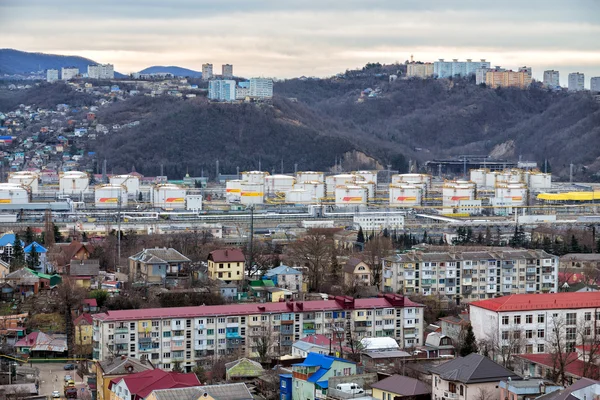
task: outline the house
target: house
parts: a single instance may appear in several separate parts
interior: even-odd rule
[[[583,272],[590,269],[592,270],[596,270],[600,268],[600,254],[596,253],[571,253],[563,255],[559,259],[559,271],[578,272]]]
[[[68,274],[75,283],[78,286],[89,289],[94,281],[95,283],[98,278],[100,268],[99,259],[74,259],[70,261],[68,268]]]
[[[340,341],[335,339],[331,339],[325,335],[321,334],[312,334],[301,339],[293,343],[292,348],[292,356],[298,358],[306,358],[309,353],[316,353],[324,355],[333,355],[340,356],[343,352],[348,353],[352,350],[344,346],[340,347]]]
[[[38,261],[36,265],[33,266],[33,269],[43,273],[47,273],[51,272],[50,270],[51,266],[47,263],[47,249],[36,242],[32,242],[32,243],[25,247],[24,250],[25,256],[27,261],[29,261],[31,257],[32,252],[36,252]]]
[[[451,338],[451,339],[457,345],[461,340],[462,336],[470,323],[470,317],[468,313],[461,313],[457,316],[449,316],[440,318],[441,324],[441,333]]]
[[[86,242],[74,241],[70,243],[59,243],[49,249],[48,254],[48,259],[51,259],[55,264],[58,272],[62,273],[66,272],[71,260],[85,260],[91,258],[95,249],[94,246]]]
[[[544,379],[527,379],[518,381],[508,380],[499,381],[499,389],[500,399],[519,400],[533,400],[545,394],[549,394],[556,391],[563,389],[563,387]]]
[[[415,352],[417,354],[417,358],[434,358],[454,356],[455,352],[455,347],[451,338],[438,332],[433,332],[428,335],[423,346],[419,346]]]
[[[264,370],[261,364],[255,361],[251,360],[247,358],[242,358],[235,361],[231,362],[225,364],[226,372],[226,381],[234,381],[253,379],[259,377],[264,374]]]
[[[80,350],[88,346],[91,354],[92,341],[93,331],[93,322],[90,314],[85,313],[78,316],[73,322],[75,333],[75,345],[80,347]],[[85,354],[83,353],[77,353],[80,354]]]
[[[407,352],[401,350],[399,345],[393,338],[387,337],[372,337],[361,339],[359,347],[360,349],[360,357],[365,368],[371,371],[380,371],[392,366],[396,365],[410,358],[412,356]]]
[[[42,332],[32,332],[20,340],[15,343],[17,354],[29,356],[35,358],[57,358],[66,357],[67,353],[67,341],[64,339],[60,339]]]
[[[117,378],[110,379],[109,389],[111,390],[110,400],[147,400],[154,390],[194,387],[201,385],[197,377],[194,373],[186,373],[168,372],[161,369],[152,369]]]
[[[82,308],[83,312],[86,313],[93,313],[98,311],[98,308],[97,299],[93,298],[87,298],[89,299],[85,299],[81,302],[83,303]]]
[[[278,302],[286,300],[291,300],[294,294],[289,290],[274,286],[276,285],[270,280],[263,279],[261,280],[255,280],[250,282],[249,292],[258,299],[262,301],[269,302]]]
[[[522,354],[514,355],[515,364],[515,370],[525,376],[534,376],[551,377],[556,375],[555,372],[560,369],[559,364],[559,359],[555,354],[547,353],[542,354]],[[586,362],[581,355],[575,352],[564,353],[561,358],[564,362],[564,374],[567,381],[572,383],[579,379],[589,377],[600,377],[600,370],[597,365]]]
[[[237,292],[238,286],[238,285],[232,282],[228,283],[224,281],[217,280],[219,287],[220,292],[223,298],[227,300],[233,300],[237,299],[238,291]]]
[[[378,400],[396,400],[408,397],[415,400],[427,400],[431,399],[431,387],[428,385],[416,379],[396,374],[379,381],[371,386],[372,390],[372,398]]]
[[[293,400],[292,374],[279,374],[280,382],[279,386],[280,398],[282,400]]]
[[[99,400],[110,400],[111,398],[109,386],[111,380],[136,373],[154,369],[154,365],[149,361],[147,359],[145,355],[143,359],[138,359],[126,356],[118,356],[107,360],[95,363],[97,392],[96,397]]]
[[[22,313],[20,314],[14,314],[10,315],[0,316],[0,336],[2,336],[8,345],[14,346],[16,342],[25,336],[26,331],[24,325],[25,321],[28,317],[28,313]]]
[[[598,394],[600,391],[600,381],[584,378],[582,378],[570,386],[563,389],[551,392],[536,398],[539,400],[589,400],[597,398]]]
[[[145,249],[129,258],[130,273],[129,278],[131,282],[140,282],[146,285],[165,285],[169,284],[177,286],[178,277],[184,276],[192,261],[173,248],[161,248]]]
[[[242,281],[244,278],[245,257],[241,250],[237,249],[223,249],[212,251],[208,257],[208,274],[211,279],[219,279],[227,281]]]
[[[5,262],[4,260],[0,260],[0,279],[3,280],[10,272],[10,267],[9,263]]]
[[[491,398],[496,392],[496,389],[500,381],[508,379],[515,380],[522,380],[520,376],[488,358],[478,354],[473,353],[465,357],[460,357],[435,367],[430,370],[432,377],[432,399],[437,400],[445,399],[468,400],[478,400],[485,397]]]
[[[32,271],[27,268],[22,268],[6,275],[5,282],[11,284],[15,293],[24,296],[28,296],[36,294],[45,286],[46,282],[40,282],[40,278]]]
[[[325,397],[328,388],[329,378],[339,376],[347,376],[356,374],[356,364],[347,360],[335,357],[313,353],[309,353],[305,360],[301,363],[292,365],[292,399],[312,400]]]
[[[303,274],[298,270],[285,265],[281,265],[268,271],[263,275],[263,279],[268,279],[273,281],[276,286],[287,289],[292,290],[298,291],[302,290],[303,280]]]
[[[16,238],[16,235],[12,233],[6,233],[0,237],[0,256],[5,260],[9,260],[12,258],[13,250]],[[21,240],[20,240],[22,248],[26,244]]]
[[[343,268],[344,274],[344,281],[346,285],[351,286],[357,284],[367,286],[371,285],[373,281],[373,275],[370,266],[359,258],[351,257],[346,263]]]
[[[18,383],[16,384],[0,385],[0,392],[3,396],[2,399],[10,400],[14,399],[14,400],[34,398],[38,398],[39,393],[38,386],[34,383]]]
[[[231,384],[212,385],[184,388],[166,389],[154,390],[147,398],[147,400],[253,400],[254,398],[245,383],[229,383]]]

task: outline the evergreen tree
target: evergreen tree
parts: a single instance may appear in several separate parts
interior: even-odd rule
[[[445,243],[444,239],[444,235],[442,234],[440,237],[438,244],[440,245],[444,245]]]
[[[28,226],[25,233],[25,236],[24,240],[26,245],[28,245],[35,241],[35,237],[32,228]]]
[[[388,238],[390,235],[387,227],[385,228],[384,229],[382,235],[383,233],[383,237]]]
[[[142,192],[139,192],[138,197],[138,202],[142,202],[143,201],[143,197]]]
[[[516,225],[514,234],[510,241],[510,246],[515,247],[523,247],[526,241],[526,236],[523,227],[521,226]]]
[[[497,246],[501,246],[502,242],[502,233],[500,227],[497,227],[496,230],[496,236],[494,241],[494,245]]]
[[[83,231],[81,236],[82,240],[82,242],[87,242],[88,240],[88,236],[86,232],[84,231]]]
[[[428,241],[427,231],[425,230],[423,234],[422,244],[423,243],[427,243]]]
[[[467,331],[463,341],[459,350],[460,357],[464,357],[472,353],[477,353],[478,351],[476,340],[471,324],[468,324]]]
[[[570,252],[575,253],[579,253],[581,252],[581,248],[575,235],[572,235],[571,240],[569,251]]]
[[[484,243],[484,240],[482,232],[481,231],[478,233],[477,240],[477,244],[481,244],[480,245]]]
[[[53,223],[53,231],[54,235],[55,243],[59,243],[63,241],[63,237],[57,225]]]
[[[16,270],[24,266],[25,266],[25,255],[23,247],[21,243],[21,240],[18,234],[15,234],[15,241],[14,241],[12,257],[10,264],[10,268],[11,272]]]
[[[491,246],[493,242],[490,227],[488,226],[486,227],[485,238],[485,245],[487,246]]]
[[[357,240],[356,238],[357,243],[365,244],[365,238],[364,233],[361,226],[359,229],[357,235]]]
[[[544,251],[548,253],[552,253],[552,242],[550,238],[546,236],[544,236],[542,242],[542,248]]]
[[[331,257],[331,262],[330,269],[332,277],[335,279],[339,278],[340,276],[341,269],[337,259],[337,252],[335,246],[332,246]]]
[[[172,367],[172,372],[184,373],[182,372],[184,372],[181,366],[181,363],[179,362],[174,362],[173,369]]]
[[[27,261],[27,264],[29,268],[34,269],[38,266],[40,262],[39,258],[39,254],[36,249],[36,245],[32,245],[31,248]]]
[[[473,240],[473,231],[471,227],[468,227],[466,231],[465,239],[465,243],[471,243]]]
[[[600,237],[597,241],[596,246],[596,253],[600,253]]]

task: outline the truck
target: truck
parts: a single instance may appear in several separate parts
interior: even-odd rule
[[[78,391],[76,387],[70,386],[71,387],[66,387],[64,391],[65,397],[68,399],[77,399],[78,397]]]

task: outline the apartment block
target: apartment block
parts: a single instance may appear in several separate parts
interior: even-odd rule
[[[63,67],[61,70],[61,79],[65,81],[67,81],[76,78],[79,74],[79,69],[75,67]]]
[[[222,67],[222,77],[225,78],[232,78],[233,76],[233,65],[229,64],[223,64]]]
[[[431,63],[412,62],[412,63],[407,64],[407,77],[416,77],[425,79],[434,76],[434,65]]]
[[[213,78],[213,65],[209,63],[204,63],[206,64],[202,64],[202,79],[205,80],[209,80]]]
[[[590,90],[593,92],[600,92],[600,77],[592,77],[590,81]]]
[[[582,337],[589,336],[589,340],[598,333],[596,326],[600,320],[600,292],[585,292],[575,293],[564,292],[544,294],[518,294],[474,302],[470,304],[470,321],[477,340],[492,340],[499,341],[501,346],[506,345],[510,342],[512,346],[519,346],[515,353],[530,353],[534,354],[552,352],[548,344],[556,341],[556,336],[564,342],[565,352],[574,352]]]
[[[59,80],[59,71],[56,69],[48,69],[47,72],[47,82],[51,83]]]
[[[552,89],[561,87],[560,86],[559,75],[559,71],[551,70],[548,70],[544,71],[543,79],[543,83],[544,87],[550,88]]]
[[[404,347],[409,348],[422,344],[423,326],[423,306],[397,294],[386,294],[377,298],[356,299],[344,296],[317,301],[239,304],[208,306],[126,310],[111,311],[93,315],[93,356],[95,361],[103,361],[115,355],[124,355],[138,358],[145,354],[155,366],[169,370],[177,362],[188,372],[199,362],[209,365],[215,355],[233,354],[239,357],[257,357],[257,344],[266,337],[271,337],[272,353],[277,355],[291,354],[293,343],[310,335],[319,334],[331,337],[333,332],[343,332],[359,340],[365,337],[392,337]]]
[[[519,71],[505,70],[499,70],[495,69],[489,70],[486,74],[486,85],[492,88],[505,87],[514,87],[524,89],[530,86],[532,79],[532,74],[531,67],[520,67]]]
[[[433,76],[440,78],[449,78],[457,76],[464,77],[476,73],[477,69],[485,68],[490,69],[490,63],[484,59],[474,62],[470,59],[463,61],[458,61],[458,59],[454,59],[451,61],[444,61],[444,59],[440,59],[434,63],[434,67]]]
[[[273,94],[273,80],[266,78],[251,78],[249,82],[249,95],[254,98],[263,99],[272,98]]]
[[[511,294],[526,293],[557,292],[559,258],[540,250],[523,250],[502,249],[493,251],[428,253],[411,252],[384,259],[384,289],[389,292],[418,293],[425,295],[437,295],[452,300],[460,299],[465,302]]]
[[[87,70],[88,78],[93,79],[114,79],[114,66],[111,64],[98,64],[94,65],[88,65]]]
[[[584,84],[585,78],[583,73],[575,72],[574,73],[570,73],[568,77],[568,91],[583,91],[584,89]]]
[[[208,98],[212,100],[219,101],[236,101],[236,82],[233,80],[211,80],[209,83],[209,87]]]

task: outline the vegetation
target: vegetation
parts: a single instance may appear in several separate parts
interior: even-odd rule
[[[472,353],[477,353],[478,351],[476,340],[471,324],[469,324],[467,328],[465,336],[463,340],[459,349],[459,353],[462,358]]]

